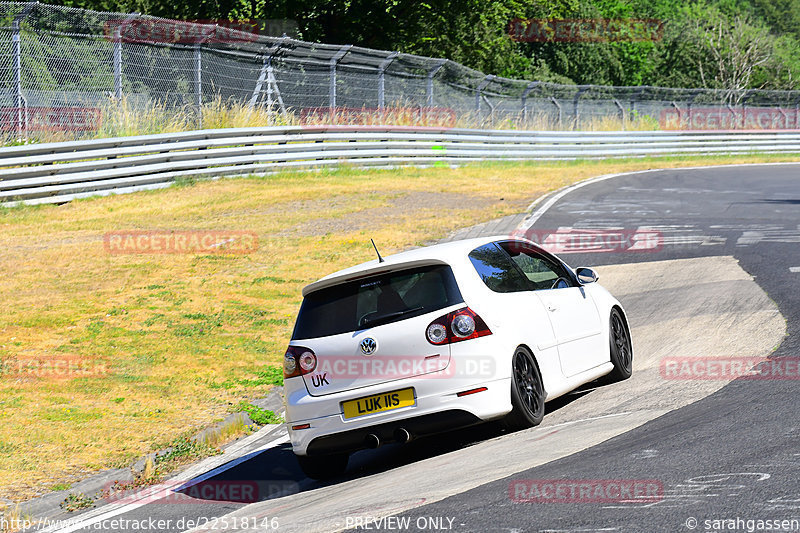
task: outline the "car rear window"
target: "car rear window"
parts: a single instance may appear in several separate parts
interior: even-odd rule
[[[323,337],[348,332],[356,331],[421,315],[463,302],[461,295],[450,267],[445,265],[431,265],[370,276],[315,291],[304,297],[292,337],[296,340]]]

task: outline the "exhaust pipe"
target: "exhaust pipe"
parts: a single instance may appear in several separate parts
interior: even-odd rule
[[[365,438],[365,445],[369,448],[373,449],[377,448],[382,444],[378,436],[374,434],[368,434]]]
[[[394,433],[394,437],[397,442],[403,444],[407,443],[412,439],[411,435],[407,429],[401,427],[396,429]]]

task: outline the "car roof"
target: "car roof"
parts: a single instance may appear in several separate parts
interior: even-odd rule
[[[513,240],[528,242],[527,240],[507,235],[484,237],[453,241],[405,251],[384,257],[384,262],[379,262],[377,258],[330,274],[313,283],[306,286],[302,292],[303,296],[320,289],[354,279],[375,274],[430,264],[450,264],[465,257],[474,249],[485,244],[498,241]]]

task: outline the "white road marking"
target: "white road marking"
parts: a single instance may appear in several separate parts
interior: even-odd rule
[[[797,267],[789,267],[789,271],[793,273],[800,273],[800,266],[795,266]]]
[[[568,193],[588,185],[616,177],[658,172],[665,170],[703,170],[723,168],[738,167],[774,166],[781,165],[798,165],[800,162],[778,162],[774,163],[760,163],[720,165],[711,165],[691,167],[678,167],[666,169],[664,168],[635,171],[604,175],[589,179],[561,189],[550,196],[546,195],[536,199],[529,205],[527,210],[532,212],[530,216],[521,223],[517,230],[524,231],[530,229],[538,219],[542,217],[551,207]],[[536,206],[543,202],[541,207],[533,211]]]

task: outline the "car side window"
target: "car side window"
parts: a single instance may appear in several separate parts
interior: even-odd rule
[[[495,292],[503,293],[523,291],[531,289],[530,285],[517,268],[507,254],[494,243],[489,243],[473,250],[469,255],[470,260],[481,278],[488,288]]]
[[[507,242],[499,245],[504,249],[530,282],[533,290],[543,290],[573,287],[572,278],[562,264],[527,246],[522,243]]]

